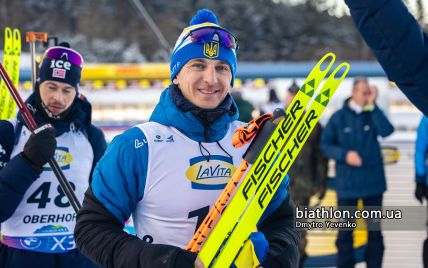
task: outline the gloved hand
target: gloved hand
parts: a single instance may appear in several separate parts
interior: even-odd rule
[[[198,268],[203,267],[203,266],[202,262],[198,259],[196,262],[197,257],[197,253],[190,252],[183,249],[180,249],[174,260],[172,267],[176,268],[189,267],[194,267]]]
[[[417,182],[416,184],[415,195],[416,198],[422,205],[424,197],[427,201],[427,188],[425,183],[421,182]]]
[[[25,145],[22,153],[22,157],[29,162],[32,167],[34,171],[41,173],[43,169],[43,167],[54,155],[57,143],[56,140],[56,133],[55,129],[49,124],[45,124],[34,131],[34,132],[30,137]]]
[[[239,268],[244,267],[260,267],[260,266],[266,258],[268,254],[269,246],[268,242],[265,237],[263,233],[259,232],[252,232],[250,237],[245,243],[234,263],[231,267],[235,267]]]

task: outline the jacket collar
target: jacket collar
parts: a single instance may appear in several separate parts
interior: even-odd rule
[[[194,105],[184,98],[180,90],[176,85],[172,84],[161,94],[160,100],[153,112],[149,120],[167,126],[171,126],[177,129],[191,139],[200,142],[212,142],[221,140],[228,131],[230,123],[236,120],[239,116],[237,107],[232,97],[228,94],[223,102],[217,108],[210,110],[200,108]]]
[[[63,135],[62,134],[71,130],[74,131],[81,130],[85,128],[90,126],[91,122],[91,115],[92,109],[90,104],[87,100],[83,95],[79,95],[74,101],[72,105],[70,110],[67,115],[64,119],[56,119],[48,117],[42,109],[41,105],[38,101],[34,93],[28,97],[25,103],[27,107],[32,115],[37,125],[41,125],[46,123],[50,123],[55,127],[57,136]],[[17,117],[18,121],[19,121],[26,125],[21,112],[18,112]]]

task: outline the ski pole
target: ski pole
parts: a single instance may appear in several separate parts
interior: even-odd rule
[[[33,117],[25,105],[20,96],[18,91],[17,91],[5,69],[4,68],[2,63],[0,63],[0,74],[9,91],[23,116],[25,122],[29,129],[33,132],[38,127]],[[48,162],[59,182],[61,187],[63,190],[75,212],[77,213],[81,206],[70,184],[65,177],[57,162],[52,157]]]
[[[229,181],[221,194],[199,228],[192,238],[188,244],[186,248],[189,251],[194,252],[198,252],[202,244],[208,235],[215,222],[224,209],[230,197],[233,193],[236,187],[239,183],[243,175],[248,168],[249,164],[246,160],[242,160],[239,166]]]
[[[186,247],[187,250],[193,252],[198,252],[202,244],[215,224],[216,221],[225,208],[228,201],[233,194],[236,188],[249,166],[251,161],[248,161],[244,158],[218,198],[217,199],[214,205]],[[233,143],[234,147],[240,147],[247,143],[249,143],[259,131],[268,119],[273,117],[269,114],[265,114],[257,118],[242,126],[237,130],[235,132],[232,143]],[[245,156],[249,156],[251,151],[261,149],[257,143],[247,149]],[[265,130],[260,134],[266,137],[274,130],[270,128],[262,128],[267,130]]]
[[[26,35],[26,42],[28,42],[30,46],[31,60],[31,74],[33,89],[34,89],[36,81],[36,66],[35,47],[35,42],[38,41],[43,42],[47,42],[47,33],[45,32],[27,32]]]

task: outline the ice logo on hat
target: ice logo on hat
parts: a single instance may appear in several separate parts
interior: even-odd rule
[[[59,60],[52,59],[51,61],[50,68],[53,69],[52,73],[52,77],[61,78],[61,79],[65,79],[66,75],[66,71],[71,69],[71,64],[68,60],[68,54],[64,52]],[[62,60],[64,57],[67,61]]]

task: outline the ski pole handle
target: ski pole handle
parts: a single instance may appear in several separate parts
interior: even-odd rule
[[[33,117],[25,105],[20,96],[18,92],[13,84],[2,63],[0,63],[0,75],[17,105],[20,111],[23,116],[25,122],[28,127],[32,132],[38,128],[38,127]],[[52,157],[48,162],[52,169],[59,182],[61,187],[69,200],[71,205],[75,211],[77,213],[81,206],[70,184],[63,173],[58,164]]]

